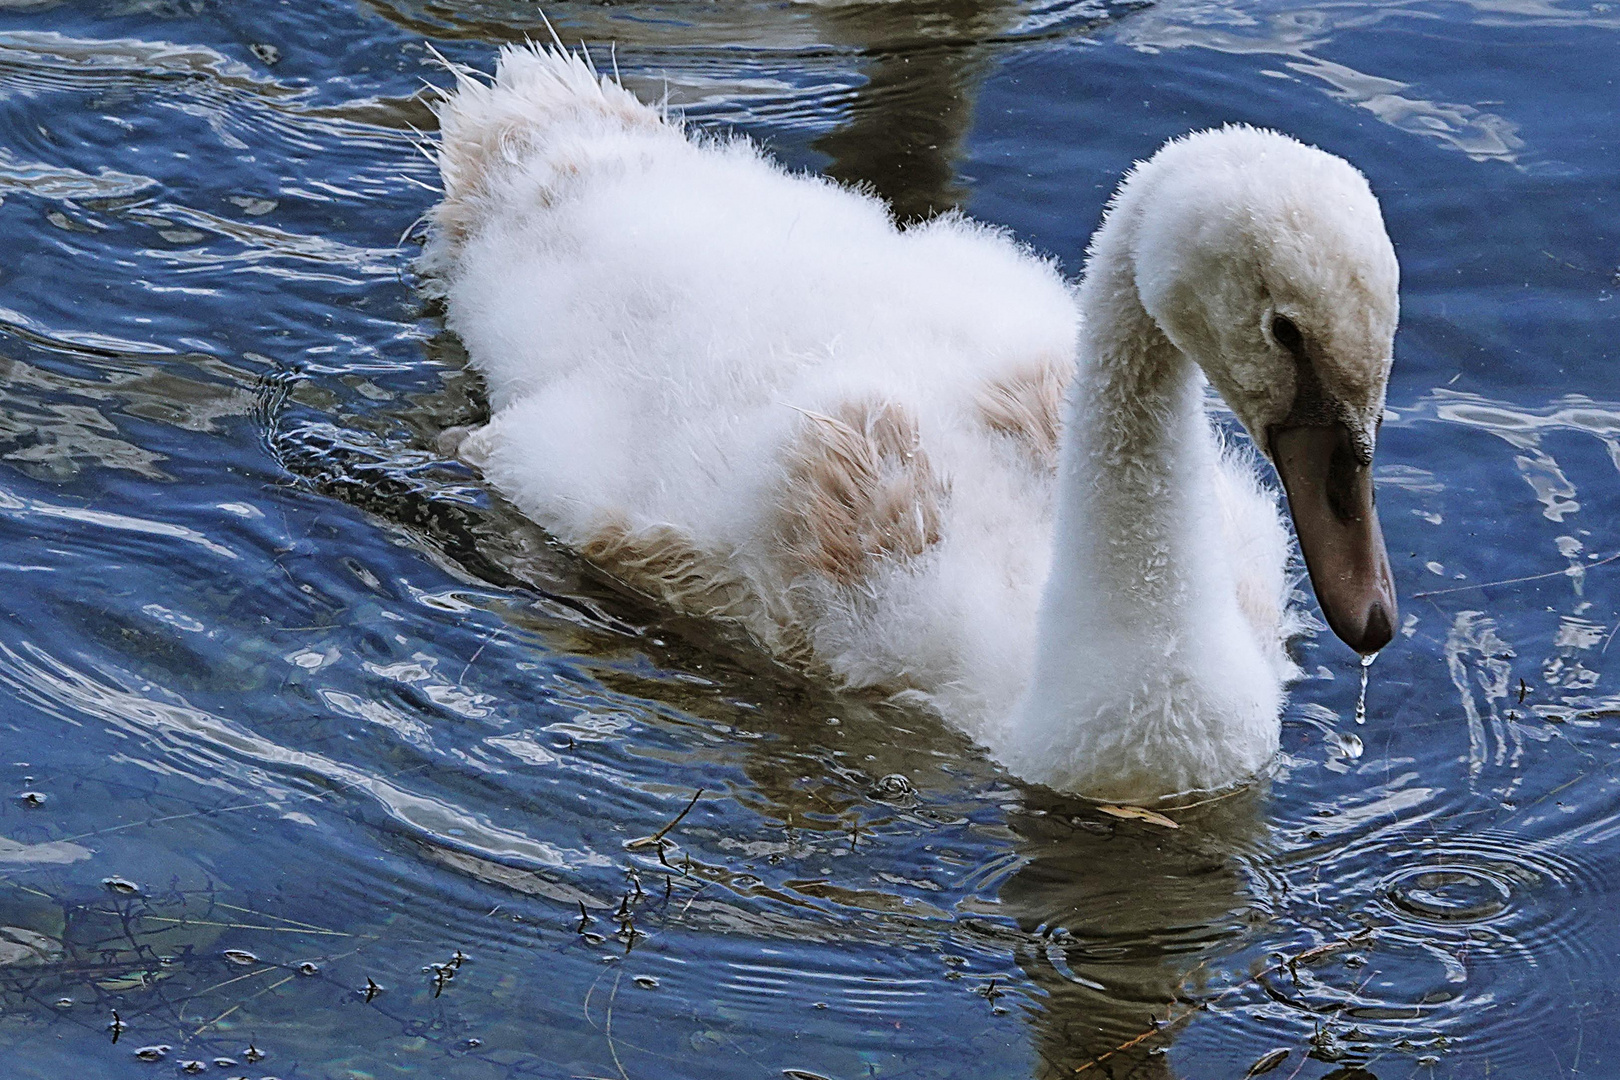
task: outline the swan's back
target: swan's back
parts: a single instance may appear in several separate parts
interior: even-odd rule
[[[448,301],[449,320],[487,381],[494,416],[463,451],[525,513],[604,568],[687,613],[735,618],[777,654],[859,685],[923,692],[961,721],[1017,694],[1032,651],[1034,613],[1049,557],[1051,484],[1063,390],[1074,365],[1077,320],[1070,291],[1054,268],[995,231],[952,216],[899,232],[879,201],[812,177],[786,174],[745,142],[692,137],[572,56],[508,48],[491,87],[464,79],[442,106],[440,156],[446,187],[425,264]]]

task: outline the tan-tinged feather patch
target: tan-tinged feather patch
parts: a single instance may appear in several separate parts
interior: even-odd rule
[[[474,71],[438,58],[456,77],[456,84],[429,104],[440,122],[440,139],[425,149],[439,167],[444,196],[430,213],[438,236],[452,252],[472,235],[475,223],[488,212],[482,203],[490,198],[499,176],[535,157],[552,172],[552,182],[539,184],[529,195],[549,206],[558,182],[581,176],[590,163],[589,146],[557,140],[556,132],[567,130],[588,142],[592,132],[666,130],[679,137],[679,125],[667,123],[662,113],[636,99],[615,81],[602,77],[581,58],[514,48],[503,53],[496,80],[490,84]]]
[[[787,486],[778,509],[777,538],[789,565],[789,580],[808,570],[844,585],[857,584],[882,562],[915,558],[939,541],[943,506],[949,490],[923,449],[915,415],[899,404],[867,400],[842,403],[828,415],[806,413],[799,442],[789,451]]]
[[[580,555],[640,590],[686,614],[707,617],[736,615],[749,605],[751,590],[741,576],[735,573],[724,558],[699,550],[684,531],[667,524],[635,530],[619,522],[599,528],[580,548]]]
[[[1016,440],[1038,467],[1050,471],[1056,468],[1061,435],[1063,399],[1073,375],[1072,364],[1053,358],[1030,363],[986,384],[980,392],[977,403],[982,421],[992,430]]]
[[[700,549],[685,530],[666,524],[633,529],[620,521],[602,526],[578,549],[581,556],[633,589],[683,615],[699,618],[725,620],[741,626],[763,647],[785,663],[808,670],[814,664],[802,627],[794,623],[789,612],[772,607],[760,590],[724,553]]]

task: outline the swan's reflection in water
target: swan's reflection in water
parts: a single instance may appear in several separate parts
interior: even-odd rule
[[[450,551],[476,554],[481,577],[535,584],[635,633],[621,637],[587,625],[571,628],[535,609],[507,609],[514,635],[590,660],[594,676],[608,692],[725,724],[731,733],[708,749],[688,748],[682,773],[707,764],[740,777],[721,798],[734,802],[721,816],[743,830],[712,837],[687,826],[672,833],[667,858],[680,876],[659,930],[777,938],[813,978],[822,949],[934,951],[938,964],[921,966],[938,993],[977,991],[985,1006],[1026,1018],[1035,1076],[1157,1077],[1174,1077],[1169,1050],[1184,1024],[1155,1028],[1213,996],[1207,985],[1266,919],[1264,791],[1252,790],[1175,815],[1182,829],[1111,818],[1093,805],[1011,782],[962,736],[934,718],[881,703],[839,697],[776,668],[745,642],[720,643],[710,625],[669,618],[597,580],[504,505],[447,516],[405,494],[370,484],[346,487],[346,497],[424,529]],[[521,877],[463,859],[444,864],[497,885]],[[646,850],[632,853],[646,882],[661,882],[665,863]],[[445,418],[464,422],[474,402],[436,401]],[[715,1001],[727,1001],[737,987],[716,986]]]
[[[974,972],[972,987],[994,1008],[1024,1015],[1030,1030],[1034,1077],[1168,1078],[1176,1076],[1169,1051],[1178,1033],[1212,995],[1207,984],[1266,918],[1266,901],[1251,882],[1264,842],[1263,791],[1255,788],[1178,814],[1181,829],[1109,817],[1092,804],[1010,782],[961,737],[936,720],[892,707],[838,699],[803,686],[748,722],[746,782],[736,794],[753,812],[786,828],[873,847],[876,867],[841,865],[831,877],[788,882],[783,892],[814,899],[828,916],[876,912],[891,917],[894,944],[909,948],[936,938],[943,979],[968,978],[951,952],[964,943],[977,957],[1008,956],[1017,967],[1000,980]],[[949,878],[952,837],[964,828],[1002,837],[987,859]],[[885,842],[919,828],[940,835],[939,841]],[[981,826],[973,807],[989,799],[1000,813]],[[701,713],[703,695],[681,704]],[[918,884],[939,890],[919,894],[905,887]],[[625,685],[624,691],[645,694],[648,687]]]
[[[482,510],[388,483],[388,449],[378,446],[377,468],[365,468],[363,439],[325,427],[328,436],[350,439],[342,453],[295,428],[275,436],[290,467],[388,519],[412,523],[484,580],[541,589],[581,604],[593,623],[575,633],[540,611],[507,610],[516,636],[540,641],[560,654],[590,657],[594,675],[613,693],[725,722],[735,733],[712,751],[712,764],[745,775],[726,796],[740,805],[726,819],[764,821],[764,828],[715,843],[691,837],[671,859],[705,884],[690,904],[675,903],[669,929],[784,936],[809,949],[831,937],[854,946],[938,950],[938,976],[1027,1021],[1035,1076],[1173,1077],[1171,1045],[1185,1025],[1155,1023],[1186,1014],[1208,996],[1205,983],[1266,918],[1267,898],[1253,886],[1265,841],[1261,791],[1247,791],[1177,815],[1182,829],[1111,818],[1087,803],[1011,782],[963,737],[934,718],[880,703],[838,697],[775,667],[745,641],[720,642],[713,625],[669,617],[597,579],[499,500]],[[397,414],[427,446],[441,427],[477,422],[481,408],[473,380],[457,376],[439,394]],[[462,361],[455,339],[443,334],[430,343],[435,359],[452,372]],[[464,858],[444,865],[500,885],[504,876]],[[641,852],[642,873],[657,882],[661,863]],[[601,622],[637,629],[629,638],[605,633]],[[646,675],[649,644],[655,667],[676,677]],[[678,675],[702,672],[697,684]]]
[[[980,87],[998,54],[1017,43],[1087,34],[1141,7],[1139,3],[1062,2],[1042,5],[1024,0],[889,0],[885,2],[709,5],[670,2],[636,5],[634,19],[618,6],[548,4],[546,14],[564,43],[584,42],[597,54],[609,50],[611,62],[635,92],[650,100],[666,94],[673,104],[702,118],[821,131],[809,147],[827,159],[822,172],[843,183],[865,188],[892,205],[896,221],[906,223],[958,208],[968,194],[958,169]],[[550,36],[530,4],[504,1],[460,4],[452,11],[413,0],[370,0],[377,11],[419,32],[495,43]],[[474,66],[490,67],[490,58],[474,58]]]
[[[864,83],[852,93],[844,121],[812,144],[831,159],[824,172],[840,182],[867,188],[891,205],[896,219],[903,223],[960,207],[967,193],[957,171],[979,87],[992,59],[992,47],[983,43],[1007,31],[1013,5],[973,0],[852,5],[832,11],[822,24],[831,38],[859,49]]]
[[[1173,832],[1152,824],[1107,824],[1095,813],[1069,817],[1070,807],[1054,807],[1042,816],[1020,815],[1013,819],[1027,863],[1003,884],[998,898],[1028,937],[1016,953],[1020,969],[1047,996],[1031,1017],[1039,1079],[1076,1076],[1078,1069],[1105,1078],[1167,1078],[1175,1075],[1168,1052],[1173,1039],[1203,997],[1202,978],[1263,914],[1233,850],[1249,846],[1260,830],[1256,796],[1251,791],[1181,816],[1184,828]]]

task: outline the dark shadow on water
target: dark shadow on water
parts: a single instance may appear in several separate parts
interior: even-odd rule
[[[945,3],[858,4],[841,10],[825,21],[829,37],[857,48],[864,82],[850,94],[844,121],[812,145],[831,160],[824,172],[837,181],[868,189],[891,205],[896,221],[909,222],[960,207],[968,193],[957,172],[963,143],[971,124],[979,85],[993,61],[993,48],[980,43],[1005,31],[1009,5],[973,0],[951,0]]]

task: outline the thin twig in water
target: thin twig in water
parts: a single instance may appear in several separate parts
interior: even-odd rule
[[[285,800],[279,799],[272,799],[251,803],[179,813],[115,825],[65,838],[65,842],[71,842],[87,838],[91,838],[145,825],[154,825],[201,816],[227,813],[232,811],[279,805]]]
[[[1307,961],[1337,950],[1337,946],[1350,947],[1370,940],[1372,932],[1369,927],[1341,939],[1310,948],[1250,976],[1207,1001],[1189,1005],[1177,1016],[1172,1009],[1163,1022],[1155,1022],[1154,1026],[1075,1069],[1076,1074],[1085,1072],[1113,1057],[1173,1028],[1197,1013],[1207,1009],[1243,987],[1260,982],[1265,976],[1285,971],[1303,959]]]
[[[1306,1065],[1311,1059],[1308,1053],[1302,1053],[1299,1063],[1285,1080],[1295,1080]]]
[[[705,881],[700,887],[693,892],[681,909],[680,916],[684,916],[699,893],[701,893],[710,883]]]
[[[487,646],[505,630],[504,625],[497,627],[481,641],[478,647],[466,663],[456,682],[458,690],[463,687],[465,676]]]
[[[1601,559],[1584,565],[1573,565],[1562,570],[1521,577],[1413,593],[1413,598],[1423,598],[1506,585],[1519,584],[1565,576],[1572,577],[1577,571],[1581,572],[1620,560],[1620,551]]]
[[[215,900],[214,905],[221,908],[238,911],[268,919],[272,919],[312,931],[329,934],[343,933],[334,931],[271,913],[258,911],[252,908],[231,904],[223,901]],[[352,936],[346,933],[341,936]]]
[[[1203,1006],[1195,1006],[1190,1008],[1180,1016],[1166,1022],[1161,1026],[1156,1026],[1118,1046],[1112,1050],[1075,1069],[1076,1073],[1084,1072],[1100,1064],[1116,1054],[1123,1052],[1167,1030],[1198,1011]]]
[[[632,849],[650,846],[659,845],[667,834],[677,826],[693,808],[706,789],[698,788],[687,805],[675,818],[654,834],[630,841],[626,846]]]
[[[177,924],[187,926],[204,926],[221,928],[329,936],[352,937],[349,933],[339,931],[316,929],[307,929],[299,927],[265,926],[207,920],[146,915],[145,920],[153,922]]]
[[[630,1080],[617,1054],[612,1035],[612,1024],[613,1006],[622,976],[622,970],[616,973],[615,983],[606,1010],[604,1032],[613,1062],[622,1080]]]
[[[295,972],[274,983],[255,994],[250,998],[238,1003],[196,1029],[193,1033],[194,1038],[210,1027],[218,1023],[239,1009],[247,1002],[273,990],[298,977]]]
[[[196,998],[243,980],[253,978],[271,971],[280,970],[276,965],[269,965],[258,970],[232,978],[205,988],[189,996],[185,1000]]]
[[[590,1011],[591,1000],[594,993],[601,980],[605,977],[606,971],[602,971],[587,989],[583,1002],[582,1009],[584,1018],[591,1027],[596,1030],[601,1030],[591,1016]]]

